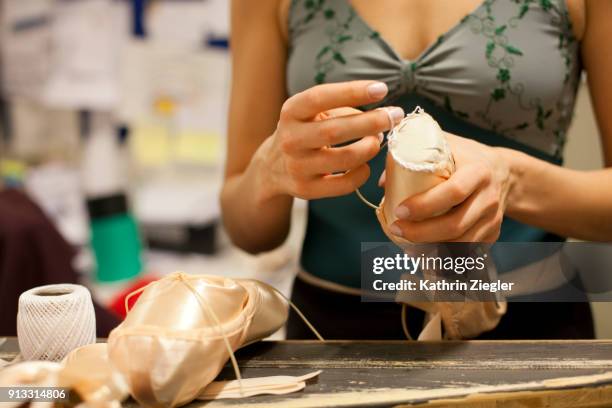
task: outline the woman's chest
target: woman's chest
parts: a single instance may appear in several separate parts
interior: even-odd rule
[[[482,4],[482,0],[424,0],[345,0],[367,25],[379,33],[398,55],[405,59],[414,60],[431,44],[442,34],[448,31],[463,18]]]
[[[565,0],[498,0],[443,2],[453,9],[441,18],[442,0],[430,0],[431,4],[415,10],[401,4],[393,17],[390,9],[381,7],[382,3],[397,4],[402,2],[390,0],[365,1],[333,0],[294,0],[289,11],[289,55],[287,69],[288,93],[292,94],[320,83],[365,79],[386,81],[390,90],[388,104],[393,98],[408,94],[423,95],[468,122],[518,140],[550,154],[558,153],[572,114],[576,86],[580,71],[579,44],[573,33]],[[417,4],[426,2],[406,0],[406,4]]]

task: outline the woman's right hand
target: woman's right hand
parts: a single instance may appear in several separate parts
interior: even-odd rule
[[[348,82],[319,85],[292,96],[283,105],[276,131],[262,144],[254,157],[263,164],[262,191],[263,199],[281,195],[286,195],[307,199],[313,199],[345,195],[352,192],[367,181],[371,171],[367,163],[379,152],[382,134],[404,118],[404,111],[398,107],[389,107],[363,112],[353,107],[379,102],[386,96],[388,89],[384,83],[372,81],[354,81]]]

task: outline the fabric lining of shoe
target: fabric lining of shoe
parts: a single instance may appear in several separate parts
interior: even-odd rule
[[[441,174],[448,178],[453,171],[455,166],[452,154],[441,129],[437,122],[418,105],[414,110],[403,118],[398,125],[393,126],[393,120],[388,110],[383,108],[388,116],[391,127],[386,139],[380,146],[381,151],[388,144],[388,153],[397,165],[411,172],[430,174]],[[380,210],[380,205],[374,204],[364,197],[358,187],[355,192],[359,199],[368,206],[376,210]]]

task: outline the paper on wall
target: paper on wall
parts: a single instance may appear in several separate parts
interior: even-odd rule
[[[165,126],[150,124],[136,124],[132,126],[130,139],[130,143],[132,155],[137,164],[144,167],[159,167],[170,163],[170,147],[168,130]]]
[[[179,48],[185,50],[195,50],[200,49],[203,45],[203,40],[206,36],[207,28],[206,1],[169,2],[156,2],[151,4],[147,11],[147,40],[156,43],[166,44],[168,47]],[[180,25],[176,23],[180,21]]]
[[[200,50],[205,44],[208,37],[212,35],[216,37],[229,37],[229,0],[207,0],[205,1],[169,1],[152,3],[147,12],[147,39],[156,43],[162,43],[172,47],[187,50]]]
[[[121,46],[129,36],[129,3],[106,0],[55,1],[52,29],[52,41],[54,51],[49,80],[45,88],[43,98],[49,105],[73,108],[82,108],[96,110],[108,110],[116,107],[118,100],[118,66]]]
[[[226,51],[210,50],[191,51],[178,49],[159,43],[138,41],[134,40],[124,49],[121,70],[121,99],[117,113],[124,122],[130,124],[133,129],[132,152],[147,164],[164,159],[159,151],[161,145],[160,128],[154,131],[151,127],[165,127],[168,135],[168,148],[171,161],[190,164],[219,165],[222,157],[223,138],[226,132],[227,104],[229,84],[229,57]],[[153,147],[146,147],[145,134],[149,132]]]
[[[70,243],[76,246],[86,245],[89,241],[89,226],[87,213],[85,207],[83,194],[80,188],[80,175],[76,167],[67,166],[61,163],[50,163],[30,169],[25,180],[25,187],[27,192],[44,211],[54,223],[64,238]]]
[[[191,131],[187,130],[176,135],[173,145],[173,156],[177,161],[189,164],[204,165],[212,165],[217,164],[222,153],[221,139],[219,134],[202,132]]]
[[[66,160],[75,160],[78,154],[79,138],[79,119],[77,113],[69,110],[48,108],[40,103],[25,97],[12,97],[9,113],[11,125],[11,149],[18,157],[39,159],[58,158]]]
[[[33,99],[38,99],[47,79],[51,55],[51,40],[52,0],[5,0],[0,3],[0,46],[2,65],[2,93],[9,96],[26,96]]]

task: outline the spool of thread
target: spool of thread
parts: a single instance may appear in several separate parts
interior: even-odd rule
[[[95,315],[91,295],[87,288],[80,285],[70,284],[56,284],[34,288],[21,294],[19,301],[17,320],[17,327],[18,341],[21,354],[25,360],[35,360],[60,361],[71,351],[84,345],[95,343],[96,337]]]

